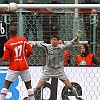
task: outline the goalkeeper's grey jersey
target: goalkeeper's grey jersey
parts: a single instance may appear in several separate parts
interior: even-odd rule
[[[73,40],[69,42],[63,45],[64,44],[57,44],[59,45],[55,47],[50,44],[36,42],[35,44],[36,46],[44,48],[46,51],[46,66],[50,67],[51,69],[51,67],[54,68],[58,68],[63,66],[64,56],[64,50],[68,49],[68,47],[72,46],[74,44]]]

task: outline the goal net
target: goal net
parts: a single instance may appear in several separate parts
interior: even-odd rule
[[[53,8],[47,8],[47,9],[41,5],[42,7],[42,9],[38,8],[32,8],[29,6],[27,6],[31,8],[23,7],[23,9],[20,9],[13,13],[5,11],[6,10],[1,9],[1,19],[7,23],[7,30],[10,25],[17,25],[18,29],[18,35],[26,37],[28,40],[29,41],[38,41],[48,43],[50,43],[50,36],[54,34],[56,34],[61,38],[59,39],[63,39],[65,42],[70,41],[75,37],[75,34],[79,28],[80,29],[84,32],[84,35],[80,38],[79,43],[69,48],[71,60],[71,65],[75,65],[75,55],[76,55],[80,52],[79,45],[81,43],[89,43],[90,47],[90,51],[94,53],[96,56],[98,60],[99,58],[99,46],[98,48],[96,44],[100,44],[100,39],[99,41],[100,33],[100,24],[99,22],[97,26],[96,20],[100,21],[99,20],[99,14],[97,15],[98,14],[91,14],[91,9],[87,10],[83,8],[80,8],[83,10],[78,10],[78,8],[74,9],[74,7],[69,6],[69,9],[64,6],[59,8],[60,7],[55,8],[53,5]],[[29,58],[29,64],[32,65],[45,65],[45,51],[41,50],[41,48],[37,49],[35,46],[33,55]],[[90,18],[91,19],[93,19],[93,18],[95,19],[91,22]],[[96,51],[97,49],[97,53]],[[98,12],[99,13],[99,10]]]

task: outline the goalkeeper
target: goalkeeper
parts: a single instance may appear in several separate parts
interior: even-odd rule
[[[42,75],[35,89],[34,90],[34,94],[36,94],[39,89],[43,86],[46,80],[53,77],[58,78],[69,88],[67,89],[70,89],[73,94],[74,95],[76,99],[80,100],[84,100],[80,97],[79,97],[77,93],[75,88],[72,85],[64,71],[63,63],[64,59],[64,50],[69,49],[67,48],[71,46],[76,43],[74,42],[77,42],[78,38],[80,38],[82,34],[82,32],[83,31],[79,30],[76,35],[76,38],[75,38],[69,42],[64,44],[59,44],[59,37],[57,35],[53,35],[51,38],[51,44],[45,44],[44,42],[44,44],[36,42],[37,43],[31,43],[32,46],[36,46],[44,48],[46,51],[46,64],[43,69]]]

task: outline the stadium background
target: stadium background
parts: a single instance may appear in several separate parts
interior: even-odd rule
[[[50,0],[34,0],[35,3],[41,4],[45,3],[44,4]],[[61,0],[63,3],[69,4],[73,3],[74,5],[75,0]],[[18,3],[19,3],[19,0],[8,0],[9,2],[13,2],[11,1]],[[27,3],[27,0],[23,0],[23,3]],[[84,0],[78,0],[79,4],[80,3]],[[97,1],[100,3],[100,1],[98,0],[94,0]],[[3,1],[0,1],[1,4]],[[59,0],[59,1],[60,1],[60,0]]]
[[[59,26],[56,27],[60,27],[60,30],[59,28],[58,33],[61,39],[63,39],[65,41],[69,41],[75,37],[75,34],[74,34],[77,30],[78,28],[82,29],[84,33],[85,33],[84,26],[82,22],[80,22],[79,18],[77,19],[75,19],[75,13],[72,11],[68,9],[67,8],[67,13],[62,13],[57,14],[58,18],[58,21],[57,22]],[[10,14],[8,13],[3,12],[3,14],[1,11],[1,18],[3,18],[3,19],[7,24],[7,26],[8,28],[11,23],[11,22],[15,21],[18,27],[19,35],[20,36],[24,36],[25,30],[26,32],[27,24],[27,20],[28,22],[27,18],[30,16],[28,12],[25,12],[23,9],[23,13],[20,13],[19,11],[15,13]],[[32,65],[45,65],[45,52],[39,48],[35,47],[34,49],[34,53],[33,54],[29,59],[29,64]],[[42,27],[43,23],[43,16],[45,15],[41,14],[38,14],[37,11],[34,13],[37,13],[35,16],[33,11],[30,18],[34,18],[35,22],[35,27],[37,35],[37,40],[39,41],[43,41],[43,31]],[[73,66],[75,63],[75,55],[80,52],[79,47],[79,45],[75,44],[77,45],[75,45],[70,48],[69,49],[71,53],[71,62]],[[94,53],[98,60],[100,60],[100,54],[99,49],[100,51],[99,45],[97,45],[97,49],[94,49],[93,53]],[[44,3],[44,4],[50,0],[34,0],[35,3],[40,3],[40,4]],[[63,0],[60,2],[70,4],[76,2],[73,0]],[[33,41],[33,37],[31,29],[29,32],[29,36],[27,36],[29,41]],[[86,34],[84,34],[81,38],[80,41],[86,41]],[[13,2],[19,3],[20,1],[18,2],[18,0],[9,0],[9,2],[10,2],[14,1]],[[1,61],[0,60],[1,64],[1,65],[5,65],[8,63],[4,63]],[[23,3],[27,3],[27,0],[23,0]],[[51,18],[51,16],[49,13],[49,18]],[[81,3],[81,0],[79,0],[79,3]],[[97,30],[94,30],[94,32],[97,32]],[[0,2],[2,3],[1,0]],[[80,15],[79,16],[80,18]]]
[[[99,100],[100,96],[100,91],[99,93],[100,87],[99,83],[100,81],[100,69],[97,65],[97,67],[92,66],[90,67],[80,67],[80,69],[78,65],[78,67],[74,66],[75,63],[75,55],[80,52],[79,47],[79,45],[77,44],[68,49],[71,51],[71,59],[72,65],[69,67],[65,67],[64,69],[68,76],[71,80],[71,82],[75,82],[79,84],[82,88],[82,95],[85,99],[90,100]],[[70,41],[74,37],[73,33],[73,29],[77,30],[77,26],[76,28],[75,26],[77,23],[81,29],[85,32],[83,23],[79,22],[79,20],[75,20],[75,13],[70,10],[67,10],[67,13],[59,14],[58,13],[60,26],[59,34],[60,38],[61,38],[66,41]],[[33,87],[35,87],[41,75],[42,71],[42,65],[45,65],[45,51],[40,48],[34,47],[34,52],[29,59],[30,70],[32,77],[32,83]],[[19,11],[11,14],[2,12],[1,11],[0,16],[7,24],[8,27],[11,23],[11,19],[15,19],[13,20],[18,22],[17,23],[19,35],[23,35],[25,31],[25,28],[27,28],[26,24],[27,22],[27,18],[28,12],[24,12],[24,10],[23,9],[23,13],[20,14]],[[27,94],[27,92],[22,81],[19,77],[14,84],[10,87],[9,91],[13,93],[11,99],[6,99],[9,100],[18,100],[18,95],[21,99],[19,100],[22,100]],[[3,85],[3,84],[7,70],[7,67],[4,65],[8,65],[8,62],[2,62],[0,59],[0,90]],[[43,33],[42,24],[43,22],[40,23],[40,17],[36,18],[32,12],[32,18],[33,16],[36,21],[36,25],[38,36],[38,41],[43,41]],[[62,100],[60,99],[61,97],[61,91],[64,86],[64,84],[61,84],[63,83],[59,81],[58,83],[58,99],[56,100]],[[95,55],[99,61],[100,59],[100,45],[98,45],[96,51],[94,51]],[[45,3],[50,0],[34,0],[35,3],[42,3],[46,4]],[[65,3],[69,4],[74,3],[74,0],[62,0],[63,3]],[[33,40],[33,36],[31,31],[30,30],[29,41],[31,41]],[[81,37],[80,41],[86,41],[86,36],[85,34]],[[44,98],[49,98],[47,94],[48,94],[48,90],[47,90],[43,92],[45,92]],[[9,2],[15,1],[13,2],[19,3],[18,0],[9,0]],[[28,0],[23,0],[23,3],[26,3],[27,1]],[[80,4],[82,0],[79,0],[79,2]],[[41,18],[43,18],[43,15],[41,14],[42,17]],[[74,22],[76,22],[76,23],[74,26]],[[0,1],[1,4],[3,2],[1,1]],[[65,97],[66,99],[66,95],[65,93]],[[23,31],[21,30],[22,28],[23,30]],[[95,29],[94,31],[96,31]],[[76,88],[78,88],[77,86]],[[20,95],[19,93],[20,91]],[[36,100],[38,100],[37,98]],[[64,98],[63,100],[65,100]],[[100,4],[100,1],[99,2]],[[73,68],[74,67],[74,70]]]
[[[44,4],[50,0],[34,0],[35,3],[41,4],[45,3]],[[76,1],[74,0],[61,0],[62,2],[68,4],[74,3]],[[18,3],[19,3],[19,0],[8,0],[9,2],[13,2],[11,1]],[[23,3],[27,3],[27,0],[23,0]],[[80,3],[84,0],[78,0],[79,4]],[[99,2],[100,2],[99,0],[94,0]],[[3,1],[0,1],[1,4]],[[59,1],[60,1],[60,0],[59,0]]]

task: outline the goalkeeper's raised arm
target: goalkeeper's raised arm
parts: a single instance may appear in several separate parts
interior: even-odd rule
[[[80,30],[78,30],[76,34],[76,36],[74,40],[74,42],[78,42],[76,41],[82,36],[83,32]]]
[[[64,44],[66,45],[62,46],[65,48],[63,49],[66,49],[71,46],[75,44],[82,35],[84,33],[80,30],[79,29],[76,33],[76,37],[72,40]]]
[[[78,41],[78,39],[82,36],[83,32],[80,30],[78,30],[76,34],[76,37],[70,42],[68,43],[70,46],[70,43],[72,44],[72,42],[74,43]],[[30,45],[33,46],[31,47],[36,46],[34,45],[38,43],[38,41],[35,43],[36,42],[30,42]]]

